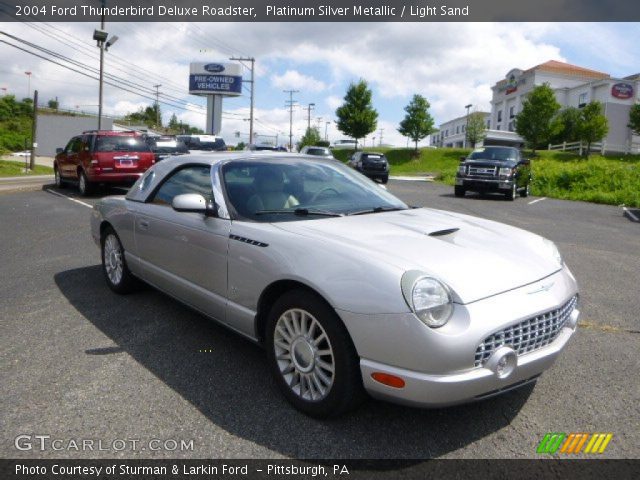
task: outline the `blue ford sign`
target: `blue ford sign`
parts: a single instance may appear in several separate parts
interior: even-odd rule
[[[204,65],[204,70],[211,73],[219,73],[224,71],[225,70],[225,66],[221,64],[213,63],[208,64]]]

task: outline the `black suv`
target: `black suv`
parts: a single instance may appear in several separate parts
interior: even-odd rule
[[[467,191],[503,193],[507,200],[515,200],[518,193],[523,197],[527,197],[530,192],[531,174],[530,161],[522,157],[518,148],[498,146],[487,146],[475,150],[467,157],[461,157],[461,161],[456,175],[454,192],[456,197],[463,197]]]
[[[178,135],[177,139],[183,142],[189,150],[223,151],[227,151],[226,145],[223,139],[212,135],[196,134],[192,135]]]
[[[174,136],[168,136],[164,135],[160,136],[147,137],[147,143],[155,156],[155,161],[157,162],[170,156],[188,154],[189,152],[185,143]]]
[[[348,164],[353,168],[374,180],[379,180],[384,184],[388,183],[389,173],[389,166],[386,156],[381,153],[357,151],[350,158]]]

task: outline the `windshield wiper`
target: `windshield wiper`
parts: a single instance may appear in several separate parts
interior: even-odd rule
[[[320,210],[304,208],[297,208],[292,210],[290,209],[284,209],[262,210],[256,212],[255,215],[280,214],[293,214],[299,216],[318,216],[337,217],[341,217],[345,215],[335,212]]]
[[[389,207],[380,206],[376,207],[347,214],[350,215],[361,215],[365,214],[385,212],[396,211],[406,210],[406,208],[396,207]]]

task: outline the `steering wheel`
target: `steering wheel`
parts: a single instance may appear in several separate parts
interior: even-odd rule
[[[324,187],[313,195],[309,202],[314,202],[323,195],[327,193],[328,192],[333,192],[334,195],[340,195],[340,194],[335,188],[331,187]]]

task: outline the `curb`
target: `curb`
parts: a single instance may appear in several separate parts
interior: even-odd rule
[[[430,182],[434,181],[434,177],[432,176],[390,176],[389,178],[390,180],[403,181]]]

